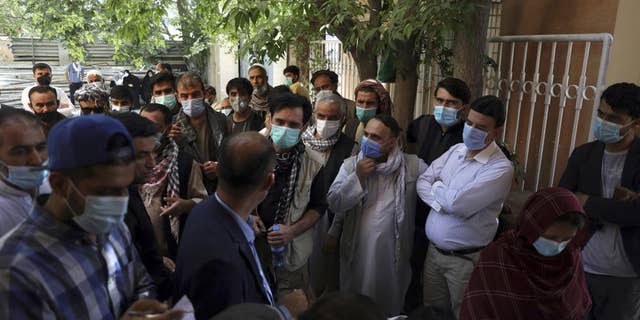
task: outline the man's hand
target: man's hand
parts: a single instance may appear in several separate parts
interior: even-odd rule
[[[180,125],[176,124],[172,124],[170,128],[168,133],[168,137],[174,138],[178,138],[183,135],[183,131]]]
[[[251,215],[253,222],[252,228],[256,236],[261,235],[262,235],[262,233],[266,231],[266,228],[263,222],[259,216],[255,215]]]
[[[590,196],[586,194],[578,192],[576,192],[574,193],[580,202],[583,207],[584,205]]]
[[[326,255],[330,255],[335,254],[338,242],[338,239],[332,235],[326,234],[325,241],[323,247],[323,253]]]
[[[298,289],[294,289],[292,292],[282,297],[281,302],[287,309],[291,315],[291,316],[295,318],[305,311],[308,307],[308,300],[306,296],[302,290]]]
[[[165,267],[168,271],[172,273],[175,272],[176,266],[174,262],[174,261],[167,257],[163,256],[163,263]]]
[[[638,199],[640,196],[640,194],[639,194],[621,186],[617,186],[615,189],[613,197],[615,200],[626,201],[632,201]]]
[[[293,227],[286,225],[278,224],[280,231],[274,231],[272,230],[268,232],[267,239],[270,246],[278,247],[286,245],[293,240],[294,236]]]
[[[211,180],[216,179],[217,175],[217,170],[218,162],[208,161],[201,166],[203,170],[204,175],[209,179]]]
[[[183,310],[168,310],[168,307],[156,300],[147,300],[145,299],[137,301],[132,305],[129,308],[124,314],[121,320],[147,319],[166,320],[180,320],[183,316]]]
[[[375,170],[377,163],[374,159],[364,157],[359,161],[358,162],[356,168],[356,174],[362,186],[364,187],[366,180],[367,177]]]
[[[174,216],[178,216],[184,214],[189,213],[194,206],[195,206],[195,202],[191,200],[187,200],[176,197],[167,197],[165,199],[166,205],[161,208],[162,210],[159,216],[166,216],[164,215]]]

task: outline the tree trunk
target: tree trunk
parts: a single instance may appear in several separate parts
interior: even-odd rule
[[[486,43],[488,23],[491,4],[491,0],[470,0],[474,7],[464,28],[463,28],[455,34],[454,45],[453,76],[463,80],[468,84],[471,92],[472,99],[478,98],[482,95],[483,85],[483,67],[486,51]]]
[[[419,57],[415,52],[415,42],[411,40],[406,42],[401,50],[396,53],[397,68],[396,75],[395,90],[393,98],[394,103],[393,116],[398,122],[401,128],[406,129],[414,117],[414,113],[418,81]]]
[[[368,79],[375,79],[377,75],[378,67],[377,54],[376,56],[375,52],[369,51],[351,49],[349,50],[358,69],[358,74],[360,81]]]

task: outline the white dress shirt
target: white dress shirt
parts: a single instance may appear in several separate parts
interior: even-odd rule
[[[462,143],[455,145],[439,158],[433,161],[430,167],[418,178],[417,189],[419,197],[432,208],[428,217],[425,227],[426,234],[430,241],[437,247],[444,250],[459,250],[475,248],[486,246],[493,238],[498,226],[497,218],[502,208],[503,203],[510,189],[514,171],[511,161],[506,157],[496,143],[493,142],[472,158],[467,158],[467,147]]]

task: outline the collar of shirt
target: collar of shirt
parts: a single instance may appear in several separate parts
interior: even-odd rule
[[[221,199],[216,192],[215,195],[216,199],[227,211],[231,215],[238,225],[249,243],[253,243],[255,236],[254,232],[251,226],[252,224],[252,220],[250,216],[247,221],[242,220],[239,214],[238,214]]]
[[[2,179],[0,179],[0,194],[4,196],[17,197],[31,197],[31,195],[27,192],[9,185]]]
[[[491,157],[499,148],[495,142],[496,141],[492,141],[487,147],[473,157],[473,159],[483,164],[485,164],[489,161]],[[463,143],[462,146],[458,151],[459,153],[459,158],[462,157],[466,157],[466,156],[468,149]]]

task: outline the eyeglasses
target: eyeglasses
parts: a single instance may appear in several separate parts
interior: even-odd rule
[[[99,108],[81,108],[81,114],[84,115],[99,114],[103,114],[104,112],[104,110]]]

